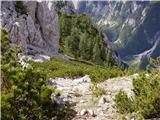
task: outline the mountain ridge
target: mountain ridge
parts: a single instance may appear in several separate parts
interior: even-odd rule
[[[95,24],[101,27],[111,43],[113,50],[115,50],[119,53],[121,58],[125,60],[126,57],[131,56],[137,55],[148,50],[149,49],[153,46],[156,40],[155,38],[156,34],[160,31],[159,26],[160,26],[158,21],[160,20],[158,11],[160,10],[160,2],[144,1],[128,1],[124,2],[120,1],[80,1],[77,10],[78,13],[82,13],[84,12],[91,16]],[[154,58],[158,57],[160,54],[160,49],[159,51],[157,47],[154,52],[156,54],[151,54],[150,56]]]

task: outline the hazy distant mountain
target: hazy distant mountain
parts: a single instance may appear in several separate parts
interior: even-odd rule
[[[136,63],[141,60],[146,58],[146,56],[150,56],[155,57],[160,56],[160,41],[159,43],[160,35],[160,2],[138,1],[119,2],[113,1],[80,1],[78,4],[77,11],[78,13],[82,13],[84,12],[91,16],[93,20],[98,26],[102,27],[104,32],[107,36],[109,41],[111,41],[111,45],[114,50],[117,50],[120,55],[123,59],[130,59],[134,57]]]

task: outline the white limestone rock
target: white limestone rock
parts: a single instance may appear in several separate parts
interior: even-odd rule
[[[85,116],[83,115],[87,114],[87,110],[86,109],[82,109],[80,113],[81,116]]]
[[[89,115],[93,117],[95,116],[95,114],[93,110],[91,109],[89,109],[88,112]]]

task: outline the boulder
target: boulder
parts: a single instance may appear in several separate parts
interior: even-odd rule
[[[52,95],[51,97],[52,101],[57,103],[59,106],[64,107],[65,103],[64,98],[63,96],[58,96]]]
[[[82,109],[80,113],[81,117],[82,116],[86,115],[88,111],[86,109]]]
[[[93,110],[91,109],[85,110],[87,109],[82,109],[80,113],[81,116],[88,115],[94,117],[95,117],[95,114]]]
[[[86,76],[75,79],[74,80],[77,84],[87,82],[91,82],[91,80],[89,76],[90,75],[84,75]]]
[[[101,105],[105,104],[106,103],[106,99],[103,95],[99,100],[98,104]]]
[[[84,100],[80,100],[80,103],[85,103],[87,101]]]
[[[89,109],[88,112],[90,116],[94,117],[95,115],[93,110],[91,109]]]
[[[57,120],[57,116],[53,117],[52,118],[51,120]]]

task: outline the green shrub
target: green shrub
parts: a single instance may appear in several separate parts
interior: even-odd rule
[[[159,68],[156,69],[155,67],[158,66],[160,62],[160,58],[157,58],[157,60],[152,60],[152,61],[151,65],[155,68],[150,67],[144,72],[139,75],[138,77],[133,79],[133,87],[134,87],[133,91],[135,95],[133,99],[134,100],[130,100],[125,93],[121,91],[116,95],[115,99],[116,105],[120,113],[129,113],[134,111],[137,112],[145,118],[159,118],[160,116],[160,72]]]
[[[116,94],[115,98],[114,102],[115,101],[117,109],[120,111],[118,112],[125,114],[123,113],[128,113],[133,112],[132,103],[132,102],[130,98],[129,99],[127,95],[124,91],[120,91],[118,92],[120,93]]]
[[[145,118],[160,117],[160,95],[160,73],[159,69],[158,71],[154,70],[156,71],[152,71],[149,75],[151,76],[147,77],[146,78],[146,74],[144,73],[139,77],[135,79],[133,79],[133,84],[134,88],[135,98],[134,103],[136,107],[137,105],[137,111],[139,111]]]
[[[105,90],[102,88],[95,86],[97,85],[91,85],[93,86],[89,86],[91,87],[89,88],[92,93],[93,96],[98,97],[99,97],[105,94]]]
[[[36,69],[38,69],[46,73],[47,74],[47,78],[64,77],[74,78],[83,76],[87,74],[89,75],[92,81],[92,82],[96,83],[107,79],[110,78],[124,75],[125,73],[124,71],[117,67],[111,67],[113,68],[108,67],[104,67],[94,64],[90,62],[84,61],[78,60],[80,61],[66,61],[62,59],[57,57],[54,57],[49,60],[44,61],[43,63],[35,62],[32,61],[30,62],[32,66]]]
[[[15,119],[18,120],[45,120],[50,119],[54,116],[62,117],[57,115],[61,114],[61,115],[65,113],[61,111],[60,111],[57,104],[52,102],[51,98],[51,94],[56,90],[53,88],[48,86],[48,83],[46,79],[46,74],[42,72],[44,71],[39,71],[38,69],[34,69],[30,66],[29,65],[26,69],[22,69],[22,68],[16,61],[17,55],[20,50],[17,47],[13,46],[9,46],[9,41],[7,33],[3,28],[1,31],[1,42],[3,46],[2,49],[2,53],[0,57],[1,59],[1,73],[2,83],[1,100],[2,98],[1,105],[1,112],[2,110],[1,118],[5,120]]]

